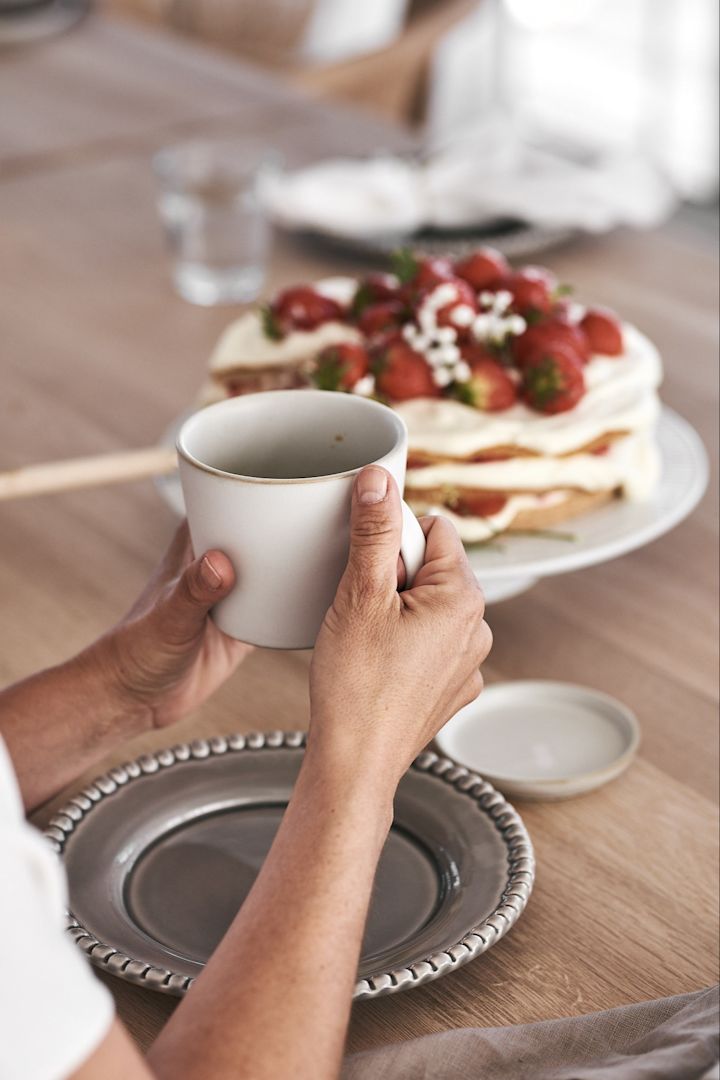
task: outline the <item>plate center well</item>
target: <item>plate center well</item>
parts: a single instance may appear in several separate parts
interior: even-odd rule
[[[174,954],[204,964],[221,939],[251,887],[271,846],[286,805],[241,806],[196,818],[158,840],[140,855],[125,885],[125,903],[131,918],[144,933]],[[363,960],[402,944],[428,922],[439,904],[443,890],[441,874],[427,850],[402,831],[393,828],[385,845],[377,873],[362,952]]]

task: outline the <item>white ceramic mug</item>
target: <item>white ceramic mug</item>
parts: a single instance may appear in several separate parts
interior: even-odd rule
[[[366,464],[379,464],[389,471],[403,490],[407,451],[407,430],[400,416],[382,404],[348,394],[306,389],[259,393],[232,398],[198,411],[184,423],[177,440],[180,474],[194,552],[219,549],[229,555],[238,579],[231,593],[213,608],[213,620],[227,635],[256,645],[287,649],[312,647],[348,560],[351,493],[355,476]],[[424,559],[425,539],[417,519],[403,502],[402,556],[409,585]]]

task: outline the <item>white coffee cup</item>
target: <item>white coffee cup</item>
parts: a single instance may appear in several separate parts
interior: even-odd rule
[[[401,417],[384,405],[351,394],[305,389],[252,394],[226,400],[198,411],[184,423],[177,440],[180,474],[194,552],[222,549],[232,561],[238,579],[231,593],[214,607],[212,617],[221,630],[233,638],[272,648],[292,649],[312,647],[348,559],[351,493],[355,476],[366,464],[379,464],[389,471],[403,491],[407,451],[407,430]],[[417,519],[403,502],[402,556],[409,585],[423,561],[426,541]]]

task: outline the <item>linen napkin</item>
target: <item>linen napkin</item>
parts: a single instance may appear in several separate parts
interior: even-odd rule
[[[508,1027],[458,1029],[354,1055],[347,1059],[340,1080],[714,1080],[718,1075],[718,986],[697,992],[636,1004],[578,1017]]]
[[[277,178],[266,188],[265,203],[272,217],[286,227],[316,230],[337,236],[357,237],[375,234],[404,236],[425,227],[448,228],[474,227],[509,218],[548,228],[575,228],[598,233],[622,224],[648,228],[666,218],[676,202],[671,188],[650,163],[637,154],[620,151],[609,152],[585,164],[523,143],[508,127],[493,121],[474,131],[471,137],[434,151],[425,161],[381,155],[368,159],[331,159]]]

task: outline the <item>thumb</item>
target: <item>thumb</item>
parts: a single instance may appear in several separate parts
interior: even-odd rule
[[[186,641],[202,631],[209,609],[229,593],[235,582],[235,575],[229,559],[222,552],[213,550],[196,559],[187,565],[173,586],[162,608],[161,617],[168,641]]]
[[[350,550],[346,576],[354,588],[374,591],[387,589],[394,592],[397,587],[398,559],[401,541],[402,517],[399,492],[392,476],[380,466],[369,466],[361,471],[355,481],[352,500]]]

